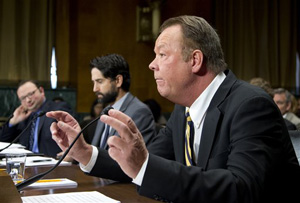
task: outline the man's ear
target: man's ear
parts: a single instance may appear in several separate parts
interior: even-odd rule
[[[198,50],[194,50],[191,57],[193,58],[191,58],[192,68],[192,72],[195,73],[200,73],[201,69],[203,66],[204,57],[202,51]]]
[[[118,76],[117,74],[115,81],[116,81],[116,85],[117,87],[121,87],[123,83],[123,76],[119,74]]]
[[[44,94],[44,89],[41,85],[38,89],[41,94]]]
[[[292,106],[292,102],[288,102],[287,105],[286,110],[290,112]]]

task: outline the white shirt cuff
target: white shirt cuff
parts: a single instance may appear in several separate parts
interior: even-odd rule
[[[147,157],[140,170],[136,177],[136,178],[133,179],[132,182],[137,185],[140,186],[142,185],[142,183],[145,172],[148,162],[149,158],[149,154],[148,152]]]
[[[92,170],[96,162],[98,156],[98,152],[99,153],[97,148],[94,146],[92,146],[92,155],[90,159],[90,160],[87,165],[79,164],[82,171],[88,173]]]

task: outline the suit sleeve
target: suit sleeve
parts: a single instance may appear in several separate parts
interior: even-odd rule
[[[90,173],[86,173],[89,175],[113,180],[117,181],[126,182],[130,182],[133,180],[125,174],[120,167],[117,162],[112,159],[109,155],[107,150],[102,149],[98,148],[98,156],[95,164],[93,168]]]

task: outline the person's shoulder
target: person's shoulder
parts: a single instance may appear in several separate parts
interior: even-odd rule
[[[239,99],[254,98],[260,97],[261,98],[265,98],[268,100],[273,101],[273,98],[265,91],[261,88],[257,86],[252,85],[249,83],[245,81],[241,80],[237,80],[236,84],[234,85],[233,86],[231,93],[231,94],[235,94]]]
[[[216,94],[217,99],[224,98],[242,101],[242,100],[257,97],[264,97],[271,101],[274,99],[261,88],[250,84],[250,83],[243,80],[237,78],[231,70],[227,69],[224,73],[225,73],[226,77],[218,89],[218,90]]]
[[[300,119],[297,115],[292,112],[287,112],[286,114],[286,118],[296,125],[298,129],[299,127],[300,129]]]
[[[150,110],[147,105],[140,100],[136,97],[135,96],[131,103],[131,107],[137,109],[145,109],[150,111]]]
[[[129,106],[133,107],[134,108],[146,108],[148,109],[147,105],[142,102],[139,98],[135,96],[130,93],[129,94],[127,98],[131,98],[129,97],[133,98],[130,100]]]
[[[297,129],[296,125],[291,122],[285,118],[284,119],[284,120],[288,130],[297,130]]]
[[[292,112],[287,112],[286,115],[286,117],[288,120],[293,119],[297,120],[300,119],[297,115]]]
[[[217,92],[214,96],[210,105],[210,108],[213,108],[217,106],[223,111],[234,110],[244,106],[248,106],[250,104],[251,108],[257,108],[256,104],[260,106],[268,106],[268,109],[271,108],[275,109],[275,104],[272,97],[268,94],[261,88],[254,86],[247,82],[242,80],[237,79],[234,83],[228,84],[222,84],[219,88]]]
[[[129,115],[134,115],[147,116],[152,115],[152,113],[149,107],[136,97],[134,95],[133,98],[130,100],[131,101],[125,104],[127,105],[120,108],[126,111],[124,112]]]

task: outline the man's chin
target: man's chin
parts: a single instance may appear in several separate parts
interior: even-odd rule
[[[33,112],[34,112],[38,109],[37,108],[36,106],[30,106],[32,107],[28,107],[27,110]]]
[[[101,103],[103,102],[103,98],[99,98],[98,96],[98,102]]]

